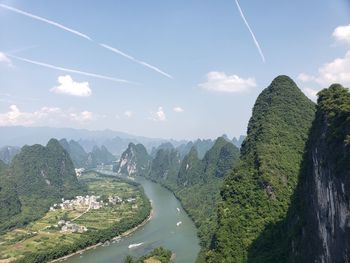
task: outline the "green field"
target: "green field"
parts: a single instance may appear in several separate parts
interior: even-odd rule
[[[123,199],[123,202],[115,204],[114,205],[107,202],[104,206],[97,210],[90,209],[87,213],[85,209],[65,210],[59,209],[47,212],[43,218],[31,223],[24,228],[15,229],[0,236],[0,261],[6,259],[12,258],[13,259],[26,258],[23,256],[33,253],[50,251],[55,249],[59,245],[71,245],[79,241],[83,236],[113,227],[121,220],[130,219],[136,216],[141,208],[145,207],[144,200],[144,195],[139,186],[114,177],[99,176],[97,173],[91,172],[85,174],[80,178],[81,182],[87,185],[88,189],[89,195],[101,196],[101,199],[116,195]],[[81,215],[78,219],[74,220],[75,224],[87,227],[88,231],[84,233],[80,233],[62,232],[60,227],[57,226],[58,221],[62,219],[70,221]],[[129,198],[133,198],[136,200],[131,203],[125,201]]]

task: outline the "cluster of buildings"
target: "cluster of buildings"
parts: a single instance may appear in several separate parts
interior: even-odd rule
[[[77,177],[80,177],[85,170],[84,168],[75,168],[75,172]]]
[[[81,196],[76,196],[76,198],[71,200],[64,200],[64,198],[62,198],[62,203],[58,204],[54,204],[51,208],[50,206],[50,211],[55,211],[56,209],[69,210],[77,210],[81,209],[88,208],[96,210],[101,208],[103,205],[103,201],[98,199],[100,199],[100,196],[90,195],[92,196],[87,195],[85,197]]]
[[[50,209],[50,211],[54,211],[59,209],[68,211],[73,210],[81,210],[85,209],[86,210],[83,214],[87,212],[91,209],[96,210],[101,208],[105,205],[109,204],[114,205],[119,204],[125,202],[132,204],[133,209],[137,208],[136,202],[136,198],[127,198],[124,202],[121,197],[117,196],[110,196],[105,201],[101,200],[101,196],[89,195],[84,196],[76,196],[75,199],[70,200],[66,200],[62,197],[62,203],[58,204],[54,204]],[[61,230],[61,232],[82,233],[87,232],[87,227],[79,225],[70,221],[60,220],[55,227],[59,227]]]
[[[58,223],[58,227],[62,228],[61,229],[61,232],[83,233],[87,231],[87,228],[85,226],[81,226],[75,223],[69,221],[61,220]]]
[[[108,202],[114,205],[118,203],[122,203],[123,199],[118,196],[109,196],[108,198]]]
[[[109,196],[108,199],[108,203],[104,203],[100,196],[91,195],[86,195],[85,197],[81,196],[76,196],[76,198],[71,200],[66,200],[62,197],[62,203],[58,204],[54,204],[54,205],[50,207],[50,211],[54,211],[58,209],[70,211],[68,210],[71,210],[92,209],[97,210],[104,206],[102,205],[110,204],[114,205],[119,204],[123,202],[123,199],[118,196]],[[132,204],[136,202],[136,198],[129,198],[125,201]]]

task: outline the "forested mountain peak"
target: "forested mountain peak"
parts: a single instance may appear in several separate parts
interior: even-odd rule
[[[258,97],[254,106],[252,116],[248,125],[247,137],[242,145],[240,163],[226,179],[222,191],[223,202],[219,207],[219,228],[213,241],[213,246],[216,254],[211,260],[222,262],[246,262],[248,255],[248,249],[252,242],[267,225],[277,221],[285,216],[289,206],[291,197],[296,186],[305,145],[314,116],[315,106],[299,89],[292,79],[286,76],[278,76]]]
[[[141,144],[129,143],[128,148],[123,152],[121,157],[116,167],[116,171],[117,173],[129,176],[134,176],[147,175],[150,164],[151,158],[148,153],[145,147]]]
[[[6,173],[7,175],[0,180],[2,183],[0,197],[2,201],[6,204],[5,207],[0,207],[1,222],[0,227],[0,232],[10,228],[15,225],[20,225],[37,218],[43,215],[52,204],[63,197],[71,197],[82,192],[84,188],[79,183],[76,176],[73,163],[68,154],[56,139],[52,139],[44,146],[38,144],[30,146],[26,145],[21,149],[20,153],[16,155]],[[2,221],[9,215],[14,216],[8,221]],[[7,193],[6,189],[11,192],[11,196]]]

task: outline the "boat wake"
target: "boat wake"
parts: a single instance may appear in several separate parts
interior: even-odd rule
[[[141,243],[131,244],[127,247],[130,249],[141,246],[143,243],[142,241]]]

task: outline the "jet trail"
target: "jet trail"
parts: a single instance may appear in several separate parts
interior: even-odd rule
[[[74,73],[91,77],[118,82],[132,84],[137,84],[137,83],[122,79],[107,76],[93,73],[86,72],[78,70],[66,68],[49,64],[42,62],[36,61],[13,55],[7,54],[7,56],[21,61],[40,66],[57,70],[67,72]]]
[[[245,17],[245,16],[239,4],[238,0],[235,0],[237,6],[241,16],[251,35],[256,46],[263,61],[265,64],[265,57],[259,43],[256,38],[254,33]]]
[[[98,44],[102,47],[111,51],[127,58],[137,63],[153,70],[171,79],[173,79],[173,77],[169,74],[152,65],[145,62],[137,59],[132,56],[125,53],[115,48],[105,44],[102,43]]]
[[[90,41],[92,41],[92,39],[88,36],[87,35],[58,23],[48,19],[32,14],[18,9],[4,4],[0,4],[0,7],[19,14],[41,21],[59,28],[63,30],[67,31],[74,34],[86,39]]]
[[[56,22],[27,12],[10,6],[4,4],[0,4],[0,7],[13,12],[26,16],[31,18],[51,25],[86,39],[90,41],[94,42],[91,37],[83,33],[68,27]],[[173,79],[173,77],[169,74],[154,66],[146,62],[137,59],[132,56],[125,53],[117,49],[107,45],[103,44],[98,45],[102,47],[120,55],[128,59],[152,70],[165,76],[171,79]]]

